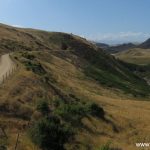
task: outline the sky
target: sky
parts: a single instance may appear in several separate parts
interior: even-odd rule
[[[33,28],[51,31],[55,31],[71,33],[79,35],[86,38],[90,40],[112,44],[122,43],[127,42],[141,42],[145,40],[150,37],[150,4],[150,0],[0,0],[0,23],[2,23],[18,27],[29,28]]]

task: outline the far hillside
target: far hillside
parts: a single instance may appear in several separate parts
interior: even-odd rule
[[[148,39],[138,46],[139,48],[150,49],[150,38]]]
[[[112,54],[124,51],[128,50],[132,48],[135,48],[137,46],[135,44],[131,43],[123,43],[125,44],[114,45],[116,46],[111,46],[107,45],[107,48],[106,45],[104,49],[109,53]],[[101,47],[101,45],[96,44],[98,45],[97,46]],[[102,48],[103,48],[104,47],[102,47]]]
[[[115,54],[115,57],[120,59],[126,62],[137,64],[142,65],[150,64],[150,49],[134,48],[135,49],[131,49],[126,51],[120,52]]]
[[[108,44],[96,42],[94,43],[99,47],[103,49],[108,49],[110,46]]]

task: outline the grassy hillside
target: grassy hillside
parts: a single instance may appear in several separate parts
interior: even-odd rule
[[[140,79],[134,74],[132,73],[118,62],[111,56],[107,54],[101,49],[90,43],[84,39],[77,36],[63,33],[49,32],[42,31],[30,29],[18,29],[9,27],[1,26],[2,33],[2,42],[1,46],[3,50],[8,49],[6,50],[21,51],[31,51],[35,50],[40,51],[53,51],[57,52],[60,57],[66,59],[66,58],[71,59],[72,63],[82,68],[86,75],[96,80],[101,84],[107,87],[111,87],[119,89],[126,93],[132,94],[135,96],[141,96],[139,95],[146,96],[149,92],[149,88],[144,80]],[[146,88],[148,90],[142,90]],[[5,33],[5,38],[3,37]],[[74,57],[72,58],[69,57]]]
[[[125,62],[127,62],[122,64],[125,65],[130,71],[134,72],[141,77],[146,80],[149,85],[150,83],[150,51],[149,49],[133,48],[135,49],[131,49],[127,51],[118,53],[116,54],[115,55],[116,58],[121,60]]]
[[[132,49],[122,52],[115,54],[115,57],[120,59],[126,62],[137,64],[142,65],[150,64],[150,49],[143,49],[139,48],[135,48],[133,49]]]
[[[56,52],[52,53],[48,52],[18,52],[13,54],[13,57],[19,62],[20,69],[0,88],[0,100],[1,114],[0,116],[2,125],[4,125],[8,138],[6,144],[8,147],[13,149],[14,144],[17,140],[13,138],[20,134],[18,149],[25,149],[34,150],[36,147],[31,141],[29,137],[26,133],[28,131],[29,125],[43,117],[37,108],[39,101],[43,100],[47,102],[51,111],[50,113],[55,113],[55,111],[61,116],[60,110],[64,104],[59,107],[55,107],[60,103],[64,103],[65,101],[66,106],[73,105],[79,109],[80,115],[75,111],[63,114],[63,120],[71,125],[75,133],[73,140],[68,141],[65,146],[67,150],[78,149],[89,149],[94,150],[109,141],[113,142],[112,143],[111,147],[123,149],[124,146],[132,150],[135,148],[133,143],[142,139],[150,139],[147,135],[147,131],[149,128],[149,107],[148,102],[132,101],[134,98],[127,100],[127,96],[118,91],[101,86],[96,82],[86,77],[83,71],[77,67],[73,65],[69,59],[63,59],[56,55]],[[84,106],[90,106],[91,102],[96,103],[99,107],[104,109],[105,113],[104,118],[102,116],[96,116],[88,111],[83,117],[81,124],[78,117],[82,117],[80,108],[81,106],[82,110],[89,108]],[[130,133],[130,138],[125,138],[129,135]],[[121,113],[123,109],[125,113]],[[115,140],[118,138],[119,136],[119,140]]]
[[[54,147],[59,146],[57,149],[75,150],[96,150],[104,144],[110,141],[112,149],[122,149],[135,150],[134,143],[145,139],[149,140],[150,138],[147,132],[149,129],[149,103],[142,100],[149,100],[149,94],[150,88],[145,80],[136,75],[133,70],[126,65],[107,54],[101,49],[84,39],[77,36],[63,33],[49,32],[30,29],[20,29],[2,25],[0,27],[0,44],[1,54],[13,51],[11,56],[19,65],[18,69],[0,88],[0,125],[7,135],[1,134],[0,146],[5,146],[13,150],[16,140],[18,132],[19,134],[18,150],[32,150],[49,149],[49,144]],[[49,141],[46,139],[55,139]]]

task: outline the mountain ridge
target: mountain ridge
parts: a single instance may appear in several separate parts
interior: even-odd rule
[[[148,39],[142,43],[137,47],[141,48],[146,49],[150,48],[150,38]]]

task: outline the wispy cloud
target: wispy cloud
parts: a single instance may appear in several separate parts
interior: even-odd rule
[[[131,41],[138,42],[142,40],[150,37],[150,34],[149,33],[137,32],[132,32],[128,31],[130,32],[124,32],[114,33],[110,33],[100,34],[89,36],[90,41],[91,40],[98,41],[103,41],[103,42],[108,41],[112,42],[114,41],[118,42],[117,41],[121,42],[122,40],[122,42]]]
[[[19,28],[25,28],[21,25],[11,25],[11,26]]]

